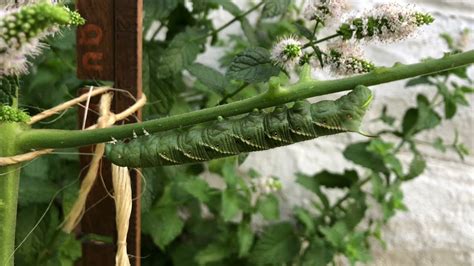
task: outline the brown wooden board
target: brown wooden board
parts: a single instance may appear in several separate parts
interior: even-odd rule
[[[76,0],[79,11],[86,19],[87,24],[79,29],[77,35],[78,77],[82,79],[114,81],[114,87],[128,92],[115,92],[112,110],[116,113],[127,108],[134,103],[133,97],[137,98],[141,96],[141,91],[142,23],[142,0]],[[108,195],[107,191],[112,194],[112,188],[110,163],[103,159],[101,175],[105,186],[99,178],[88,197],[86,208],[87,210],[80,225],[80,235],[86,235],[91,233],[116,239],[115,212],[114,202]],[[131,173],[133,205],[127,241],[127,249],[132,265],[140,265],[140,202],[141,180],[133,170]],[[98,241],[88,241],[83,243],[83,252],[82,265],[115,265],[115,256],[116,246]],[[86,124],[94,124],[97,120],[97,116],[89,112]],[[87,166],[90,161],[91,156],[81,156],[81,166]],[[127,123],[134,122],[142,118],[140,111],[135,118],[124,121]],[[82,152],[90,152],[93,147],[85,147]],[[97,107],[97,102],[100,97],[96,97],[92,107]],[[83,89],[81,93],[87,93],[88,89]],[[82,121],[82,113],[78,120]]]
[[[112,81],[114,78],[114,0],[76,0],[76,6],[81,15],[86,19],[86,24],[77,28],[77,65],[78,63],[77,74],[80,79],[86,79],[107,80]]]
[[[142,91],[142,0],[115,0],[115,87],[127,90],[133,97],[141,97]],[[135,200],[133,206],[128,235],[127,242],[128,253],[134,255],[132,265],[140,265],[141,217],[141,198],[139,197],[141,189],[141,177],[137,175],[135,171],[131,171],[132,196]],[[127,94],[116,94],[115,108],[115,112],[120,112],[132,105],[135,101],[126,95]],[[129,123],[135,122],[141,118],[141,112],[138,112],[136,119],[130,119],[125,122]]]

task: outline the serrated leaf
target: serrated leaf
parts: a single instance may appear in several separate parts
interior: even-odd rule
[[[262,17],[264,18],[268,18],[284,14],[287,10],[289,5],[291,2],[291,0],[265,0],[265,4],[263,9],[262,12]]]
[[[304,266],[326,266],[332,261],[334,254],[334,250],[323,240],[318,237],[314,237],[310,242],[310,245],[303,255],[302,264]]]
[[[256,83],[269,81],[270,77],[278,75],[280,71],[271,61],[269,51],[264,48],[257,47],[255,48],[249,48],[244,51],[236,56],[233,60],[226,74],[229,79],[243,80],[249,83]]]
[[[279,223],[267,227],[257,242],[252,254],[252,262],[253,262],[259,265],[265,265],[269,264],[274,265],[281,265],[292,261],[297,254],[300,248],[299,240],[290,223]]]
[[[222,193],[221,204],[221,215],[225,221],[229,221],[233,219],[238,214],[240,210],[239,205],[239,198],[238,193],[234,190],[228,190],[230,189],[226,190]]]
[[[258,200],[257,205],[257,209],[260,214],[267,220],[275,220],[279,219],[280,214],[279,211],[279,203],[278,198],[274,195],[270,194],[265,196],[261,196]]]
[[[161,79],[169,77],[180,72],[194,62],[206,41],[205,32],[192,28],[188,28],[187,30],[176,35],[160,57],[158,62],[157,71],[158,77]]]
[[[167,206],[155,206],[150,212],[143,214],[142,225],[142,229],[144,233],[148,233],[152,238],[154,243],[164,250],[168,244],[170,244],[176,237],[180,235],[184,227],[184,223],[179,216],[177,207],[169,205]]]
[[[187,68],[187,70],[203,84],[215,92],[221,95],[225,94],[226,88],[229,84],[227,80],[223,74],[214,69],[199,63],[194,63]]]
[[[245,222],[241,222],[243,223],[240,223],[238,229],[237,234],[239,246],[239,257],[244,257],[248,255],[251,248],[253,244],[254,239],[254,235],[252,230],[250,224]]]
[[[206,264],[219,261],[227,257],[231,254],[231,251],[229,246],[225,244],[219,244],[215,243],[217,244],[211,244],[209,245],[204,249],[198,252],[195,257],[195,261],[200,265],[206,265]]]
[[[373,170],[377,172],[387,172],[387,169],[382,158],[376,154],[367,150],[371,142],[361,142],[353,144],[346,147],[345,151],[343,153],[345,158],[357,164],[362,166]]]

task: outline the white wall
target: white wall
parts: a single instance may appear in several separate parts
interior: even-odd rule
[[[404,185],[405,202],[410,211],[396,215],[384,230],[384,237],[388,243],[386,251],[379,247],[374,248],[373,254],[375,259],[372,265],[438,265],[443,266],[466,265],[474,265],[474,156],[469,156],[463,163],[454,152],[441,154],[428,146],[423,146],[424,153],[428,155],[428,168],[422,176]],[[283,193],[287,201],[286,211],[295,204],[303,204],[305,200],[300,187],[294,183],[294,172],[314,173],[323,169],[339,171],[352,166],[343,157],[341,153],[347,143],[364,138],[354,135],[339,135],[297,144],[287,147],[251,154],[248,160],[243,164],[244,169],[252,167],[267,175],[275,175],[281,177],[284,184]],[[412,63],[429,56],[439,57],[448,49],[437,36],[443,32],[457,33],[460,29],[469,28],[474,31],[474,1],[450,0],[417,0],[412,2],[422,9],[431,12],[436,18],[436,22],[412,39],[391,45],[373,45],[367,48],[367,56],[379,65],[391,65],[395,62]],[[370,120],[378,115],[384,103],[388,105],[393,114],[414,105],[416,92],[430,92],[434,89],[422,88],[403,89],[404,81],[373,87],[376,97],[367,119]],[[454,121],[445,122],[440,129],[426,134],[423,139],[429,141],[440,135],[449,140],[453,139],[453,127],[459,128],[462,140],[474,152],[474,116],[472,107],[462,109]],[[216,65],[214,61],[219,50],[213,50],[199,59],[202,62]],[[356,7],[370,7],[373,3],[386,1],[375,1],[352,1]],[[218,12],[212,15],[221,24],[229,19],[225,12]],[[470,38],[470,50],[474,47],[474,39]],[[235,25],[229,32],[237,31],[239,26]],[[402,154],[402,159],[410,159],[408,154]],[[368,128],[368,132],[375,132],[377,128]],[[242,0],[235,2],[246,3]],[[470,101],[474,103],[473,96]]]

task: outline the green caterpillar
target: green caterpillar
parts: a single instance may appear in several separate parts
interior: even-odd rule
[[[172,130],[148,136],[142,136],[125,143],[107,144],[106,157],[113,163],[120,166],[137,167],[148,167],[199,162],[246,152],[265,150],[315,138],[321,136],[335,134],[343,132],[358,132],[361,121],[373,97],[372,93],[366,86],[357,86],[354,90],[334,101],[325,100],[312,104],[306,101],[298,101],[290,108],[283,106],[277,107],[271,112],[265,112],[255,111],[239,119],[223,120],[179,130]]]

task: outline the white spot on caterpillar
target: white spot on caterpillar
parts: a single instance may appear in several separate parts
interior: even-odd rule
[[[199,157],[197,157],[195,156],[178,147],[175,148],[182,153],[185,157],[195,160],[200,161],[205,161],[207,160]]]
[[[207,147],[217,152],[224,154],[234,154],[234,153],[221,150],[216,147],[213,146],[209,144],[203,142],[199,142],[200,145]]]
[[[109,143],[113,144],[117,144],[118,142],[118,140],[113,137],[110,138],[112,139]]]
[[[145,136],[150,136],[150,133],[143,128],[143,132]]]
[[[321,123],[313,121],[312,123],[317,125],[318,126],[329,129],[344,131],[348,131],[347,130],[340,127],[335,126],[331,126]]]
[[[166,156],[161,153],[158,153],[159,156],[165,160],[173,163],[179,164],[180,162],[177,161],[170,158]]]
[[[308,137],[318,137],[316,136],[315,136],[309,133],[301,132],[297,131],[293,129],[290,129],[291,132],[298,135]]]
[[[255,147],[261,149],[265,149],[265,147],[255,144],[237,135],[233,134],[230,133],[229,135],[240,140],[245,143],[253,147]]]
[[[138,137],[135,131],[133,131],[133,138],[136,139]]]

